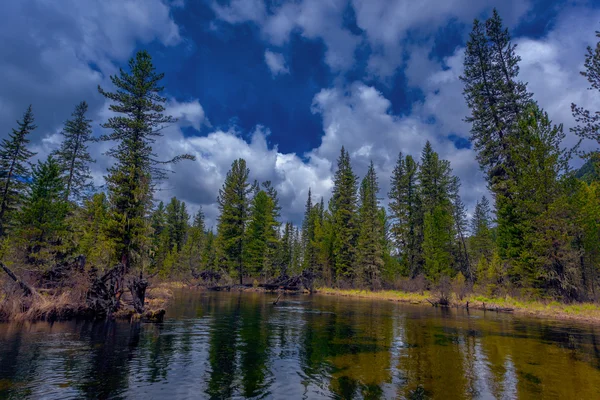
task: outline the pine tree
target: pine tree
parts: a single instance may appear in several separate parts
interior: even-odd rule
[[[274,204],[269,195],[265,191],[261,190],[253,197],[251,208],[251,215],[246,232],[246,241],[244,249],[244,264],[249,268],[252,275],[257,276],[270,270],[274,261],[273,254],[271,250],[276,242],[276,236],[275,223],[273,219]],[[265,266],[269,267],[265,272]]]
[[[176,247],[180,249],[183,247],[185,241],[188,228],[189,214],[187,213],[186,204],[175,197],[173,197],[165,208],[166,228],[168,232],[169,244],[169,248],[170,250]]]
[[[379,201],[377,197],[379,190],[378,181],[372,161],[366,175],[361,183],[360,192],[360,199],[359,218],[360,228],[357,243],[357,257],[358,271],[362,272],[367,284],[374,288],[381,288],[381,274],[384,264],[384,253],[382,245],[382,239],[384,236],[382,221],[380,217]]]
[[[81,208],[76,209],[76,220],[73,226],[77,227],[78,247],[78,253],[85,255],[87,260],[91,265],[100,266],[112,265],[116,260],[113,259],[113,249],[114,245],[107,235],[107,226],[109,215],[109,207],[108,200],[104,192],[98,192],[89,198],[84,200]]]
[[[357,213],[357,178],[353,173],[348,152],[342,147],[340,156],[338,159],[337,170],[334,177],[334,184],[332,196],[330,203],[330,212],[333,220],[332,225],[333,264],[335,271],[336,279],[351,279],[354,273],[356,250],[356,241],[358,232],[358,228],[356,219]]]
[[[571,106],[572,113],[578,125],[570,130],[582,139],[594,141],[600,145],[600,111],[593,112],[578,106],[572,103]],[[589,90],[595,90],[600,92],[600,39],[594,48],[588,45],[584,63],[585,71],[580,72],[588,81],[590,85]],[[583,154],[594,164],[596,177],[600,172],[600,157],[597,151],[592,151]],[[600,31],[596,31],[596,36],[600,38]]]
[[[243,259],[246,228],[246,224],[248,220],[250,211],[250,200],[249,196],[254,192],[254,187],[248,182],[249,170],[246,166],[246,162],[242,159],[238,159],[233,162],[231,169],[227,174],[223,187],[219,191],[218,201],[219,207],[221,213],[219,218],[218,233],[220,252],[223,260],[232,274],[236,271],[241,285],[243,282],[244,271],[243,268]]]
[[[109,168],[106,179],[111,207],[111,220],[109,231],[116,244],[117,256],[127,271],[141,259],[147,233],[145,217],[151,205],[152,195],[156,181],[165,178],[164,165],[194,157],[187,155],[182,155],[163,162],[158,160],[153,152],[152,147],[156,139],[162,136],[162,130],[165,125],[175,122],[174,118],[164,114],[166,98],[160,95],[164,88],[158,85],[164,75],[155,72],[150,55],[145,51],[140,51],[129,62],[130,73],[121,69],[119,75],[111,76],[111,81],[116,88],[117,92],[107,92],[99,86],[98,90],[104,97],[113,102],[108,109],[117,114],[101,126],[112,131],[108,134],[101,136],[102,140],[118,142],[116,146],[105,153],[115,158],[115,164]]]
[[[422,227],[419,192],[418,173],[418,166],[410,154],[403,158],[400,152],[391,180],[389,196],[389,201],[390,214],[393,219],[391,230],[398,254],[401,258],[402,264],[414,278],[418,273],[420,262],[420,240]]]
[[[216,252],[217,248],[215,236],[211,228],[206,235],[205,243],[202,250],[201,257],[201,263],[205,270],[213,271],[217,269],[216,260],[217,262],[217,254]]]
[[[539,280],[539,272],[541,267],[537,266],[535,260],[537,256],[530,246],[537,238],[537,231],[540,224],[539,218],[549,212],[554,202],[561,197],[563,188],[560,181],[567,169],[569,155],[561,148],[564,137],[562,126],[553,126],[547,114],[534,104],[530,104],[523,114],[518,125],[519,135],[511,141],[511,156],[514,161],[514,167],[509,169],[508,192],[515,194],[509,201],[500,195],[496,196],[500,205],[498,209],[498,243],[501,256],[511,262],[510,274],[513,281],[523,286],[544,285]],[[554,213],[553,218],[561,215]],[[507,215],[513,218],[507,220]],[[557,222],[557,226],[562,224]]]
[[[22,202],[22,198],[27,187],[26,181],[30,174],[29,165],[29,159],[36,154],[28,150],[27,146],[29,142],[28,135],[37,128],[34,124],[34,119],[31,104],[25,112],[21,121],[17,121],[18,128],[13,130],[7,139],[3,139],[0,150],[0,237],[4,235],[9,227],[12,218],[12,214]]]
[[[86,113],[88,109],[88,104],[84,101],[77,105],[72,115],[72,119],[66,121],[64,129],[61,133],[64,138],[60,148],[53,153],[60,165],[64,175],[66,187],[65,194],[66,199],[74,201],[80,201],[84,195],[90,192],[93,188],[91,181],[92,180],[89,164],[95,162],[91,157],[88,150],[88,144],[92,139],[92,133],[91,120],[86,117]]]
[[[317,262],[317,251],[315,239],[315,230],[319,213],[319,205],[313,205],[312,198],[311,189],[309,188],[308,198],[305,207],[305,213],[302,228],[303,261],[303,269],[313,271],[315,270]]]
[[[288,275],[289,270],[290,271],[292,262],[293,234],[293,226],[291,222],[286,222],[283,235],[280,241],[279,248],[278,264],[279,268],[279,275],[284,276]]]
[[[428,141],[422,151],[419,175],[421,207],[423,226],[423,232],[422,247],[424,263],[424,271],[429,278],[436,282],[443,275],[451,275],[454,265],[453,250],[455,243],[454,221],[451,198],[452,180],[451,170],[448,161],[439,159],[438,155]]]
[[[457,263],[457,269],[472,282],[474,281],[474,274],[473,274],[469,258],[467,243],[467,236],[468,224],[466,207],[461,198],[459,192],[461,184],[460,179],[456,176],[452,176],[450,182],[449,192],[452,210],[452,215],[454,222],[454,229],[456,236],[455,241],[456,253],[454,257]]]
[[[491,210],[489,201],[484,195],[476,204],[470,226],[471,236],[469,240],[469,246],[471,254],[471,261],[477,266],[482,265],[488,267],[491,261],[494,250],[494,245],[492,233],[492,229]]]
[[[205,229],[204,214],[201,206],[194,218],[192,225],[187,229],[186,240],[182,248],[180,256],[180,260],[182,264],[187,265],[188,270],[194,273],[198,270],[203,270],[207,268],[202,262],[202,253],[204,249],[206,237]]]
[[[22,232],[22,238],[26,239],[30,260],[36,263],[42,263],[50,260],[59,254],[65,251],[62,247],[67,228],[66,219],[69,204],[64,200],[64,184],[61,174],[60,166],[51,155],[45,162],[38,162],[38,165],[33,167],[29,193],[24,202],[19,218]]]

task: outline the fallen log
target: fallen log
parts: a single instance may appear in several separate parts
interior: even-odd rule
[[[23,292],[26,297],[35,296],[35,297],[39,297],[40,295],[34,288],[18,278],[5,264],[0,262],[0,266],[8,275],[11,279],[17,283]]]

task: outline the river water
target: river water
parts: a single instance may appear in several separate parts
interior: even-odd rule
[[[275,296],[256,293],[208,293],[196,291],[180,291],[169,307],[166,320],[159,324],[117,322],[101,323],[81,322],[0,324],[0,398],[62,399],[73,398],[191,399],[254,398],[292,399],[349,398],[381,399],[471,399],[600,399],[600,327],[477,311],[447,310],[381,301],[305,295],[282,297],[277,306],[272,305]]]

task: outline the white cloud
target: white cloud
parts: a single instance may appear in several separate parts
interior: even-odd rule
[[[103,101],[96,88],[100,84],[110,88],[109,74],[118,72],[113,62],[126,60],[130,56],[137,43],[149,43],[156,40],[167,46],[176,45],[181,41],[179,29],[170,16],[169,7],[160,0],[68,0],[57,2],[38,0],[23,1],[11,0],[2,3],[0,18],[0,73],[3,83],[0,87],[0,135],[5,135],[14,124],[14,120],[20,116],[31,102],[39,129],[33,136],[42,136],[56,129],[69,117],[76,104],[85,99],[90,105],[90,116],[95,117],[95,113],[102,107]]]
[[[171,98],[168,102],[165,113],[178,119],[179,124],[182,126],[192,126],[195,130],[200,131],[202,125],[209,127],[212,126],[207,118],[206,118],[204,110],[197,99],[187,102],[179,102],[175,99]]]
[[[284,3],[268,12],[263,0],[254,0],[250,1],[234,0],[227,6],[222,6],[213,1],[213,9],[218,19],[231,24],[251,22],[258,25],[264,38],[273,45],[280,46],[288,42],[290,34],[295,31],[305,38],[312,40],[322,40],[326,48],[325,61],[333,71],[345,70],[352,67],[355,61],[354,51],[361,40],[360,36],[354,34],[342,26],[344,15],[347,5],[347,0],[305,0],[298,2]]]
[[[265,61],[270,70],[273,77],[284,74],[289,74],[289,70],[287,66],[283,54],[273,52],[269,50],[265,50]]]

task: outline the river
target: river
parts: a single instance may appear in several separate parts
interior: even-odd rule
[[[176,293],[163,323],[79,322],[0,324],[0,398],[63,399],[97,398],[166,399],[240,398],[317,399],[321,398],[410,399],[600,399],[600,327],[477,311],[449,310],[374,300],[352,299],[315,295],[284,296],[274,307],[275,296],[256,293],[211,293],[183,290]]]

